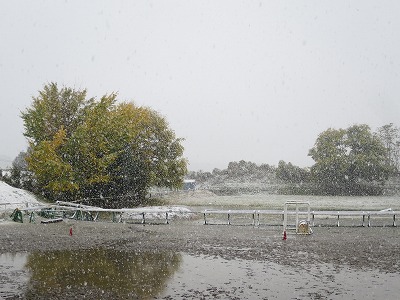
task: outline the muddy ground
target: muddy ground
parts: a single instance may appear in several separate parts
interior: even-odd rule
[[[8,222],[1,225],[0,244],[0,253],[11,253],[58,250],[89,249],[103,248],[108,249],[119,249],[129,251],[177,251],[194,254],[216,255],[228,259],[240,258],[254,260],[266,260],[282,264],[297,264],[305,262],[304,256],[298,253],[307,253],[307,262],[343,263],[359,267],[371,267],[387,272],[400,272],[400,228],[396,227],[316,227],[312,235],[295,235],[289,234],[286,241],[282,241],[282,227],[276,226],[263,226],[259,227],[227,225],[203,225],[200,220],[181,220],[173,221],[168,225],[163,224],[149,225],[122,223],[76,221],[67,220],[59,223],[49,224],[37,224]],[[69,235],[71,227],[73,235]]]
[[[38,221],[34,224],[26,223],[2,222],[0,226],[0,253],[13,253],[61,250],[104,249],[116,249],[129,252],[180,252],[197,256],[218,257],[228,260],[265,261],[282,265],[310,270],[318,264],[331,264],[338,267],[347,266],[357,270],[374,270],[384,273],[390,273],[400,277],[400,227],[316,227],[312,235],[297,235],[289,234],[287,240],[282,240],[282,226],[264,226],[204,225],[200,218],[190,220],[172,220],[169,225],[163,224],[143,224],[80,221],[68,220],[52,224],[42,224]],[[185,298],[204,299],[211,297],[210,291],[198,290],[189,295],[186,290],[182,289],[162,298],[165,299]],[[218,299],[241,299],[230,296],[231,290],[219,290]],[[68,299],[76,296],[79,291],[75,291],[70,294],[58,295],[56,299]],[[314,295],[313,299],[328,299],[328,296]],[[113,295],[102,295],[102,299],[113,299]],[[389,295],[396,296],[399,291],[392,290]],[[99,296],[94,293],[93,299]],[[72,227],[72,236],[69,235]]]

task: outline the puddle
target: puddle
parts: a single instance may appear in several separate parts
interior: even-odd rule
[[[91,299],[101,297],[131,299],[148,299],[161,293],[167,281],[179,267],[182,259],[181,254],[167,253],[132,253],[109,250],[88,250],[84,251],[58,251],[11,255],[10,254],[0,255],[0,275],[5,284],[0,286],[0,299],[17,296],[30,299],[42,298],[53,298],[53,296],[63,294],[68,298],[80,295],[87,296]]]
[[[174,275],[173,279],[169,283],[163,294],[171,296],[171,300],[176,296],[187,299],[196,299],[201,296],[207,299],[364,299],[398,299],[399,288],[398,283],[399,274],[393,273],[382,273],[372,270],[357,270],[345,265],[339,267],[332,264],[312,264],[295,267],[290,267],[270,262],[243,260],[227,260],[216,257],[201,257],[185,256],[178,271]]]
[[[5,299],[7,295],[9,296],[18,295],[20,291],[24,290],[27,285],[29,280],[29,276],[25,267],[28,255],[24,253],[17,254],[4,254],[0,255],[0,299]]]
[[[399,273],[382,273],[376,270],[365,270],[355,269],[347,265],[317,264],[306,264],[296,267],[290,267],[266,261],[240,260],[227,260],[219,257],[195,256],[179,253],[169,253],[149,252],[131,253],[112,250],[82,250],[80,251],[61,251],[9,254],[0,254],[0,299],[14,298],[40,299],[53,298],[63,294],[64,299],[80,297],[90,299],[174,299],[178,298],[187,299],[209,298],[220,299],[339,299],[347,298],[356,299],[397,299],[399,291],[398,282]]]

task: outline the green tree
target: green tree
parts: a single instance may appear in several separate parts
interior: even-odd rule
[[[383,185],[390,173],[390,168],[386,162],[386,150],[379,139],[372,134],[368,125],[354,125],[346,129],[329,129],[321,133],[318,137],[314,146],[309,153],[315,162],[311,169],[312,178],[318,189],[322,194],[337,195],[353,195],[376,194],[380,192]]]
[[[85,117],[85,112],[94,102],[93,98],[87,99],[87,90],[76,90],[71,88],[63,87],[59,89],[56,83],[50,83],[45,85],[43,89],[37,97],[33,97],[33,102],[31,107],[21,114],[24,124],[25,129],[24,134],[30,141],[36,144],[42,141],[48,140],[52,140],[55,134],[63,127],[66,131],[67,136],[70,136]]]
[[[32,177],[28,169],[27,163],[26,161],[27,153],[22,150],[13,161],[9,176],[5,177],[5,181],[12,186],[18,188],[22,188],[28,190],[33,191],[33,186]]]
[[[74,177],[74,173],[71,165],[63,159],[63,148],[67,142],[65,129],[61,128],[58,132],[56,132],[52,140],[43,140],[36,145],[31,147],[32,149],[26,159],[29,168],[33,173],[38,185],[38,189],[42,192],[43,195],[49,198],[63,198],[67,195],[75,193],[80,188]]]
[[[387,154],[386,159],[388,164],[392,167],[395,174],[400,172],[400,128],[396,127],[391,123],[378,128],[377,135],[380,139],[387,150]]]
[[[139,119],[140,121],[136,127],[137,128],[136,135],[133,139],[134,150],[139,153],[146,166],[149,171],[150,181],[151,185],[168,187],[169,188],[179,188],[182,184],[182,179],[187,172],[187,161],[182,158],[184,148],[181,143],[184,139],[176,138],[175,133],[170,129],[166,120],[156,112],[148,108],[140,108],[138,111],[141,117]],[[131,111],[133,108],[132,103],[130,105]]]
[[[110,96],[102,98],[98,105],[93,106],[86,120],[73,136],[77,151],[73,151],[71,157],[78,157],[76,170],[81,170],[80,181],[84,183],[84,197],[91,197],[100,196],[105,197],[114,197],[122,194],[135,201],[143,199],[151,186],[162,186],[170,188],[177,188],[181,186],[183,178],[187,171],[186,166],[186,160],[182,158],[183,152],[181,141],[168,126],[166,120],[149,108],[136,107],[131,103],[123,103],[115,106],[115,95]]]
[[[108,168],[115,160],[118,155],[118,151],[121,146],[121,142],[119,138],[123,129],[123,124],[116,124],[116,120],[113,117],[113,112],[116,107],[116,95],[113,94],[104,96],[87,110],[85,118],[72,134],[63,152],[63,158],[73,167],[75,180],[80,184],[79,193],[81,197],[100,197],[104,192],[103,187],[111,180]]]
[[[68,97],[63,97],[66,87],[56,93],[54,84],[50,88],[46,87],[34,101],[33,106],[22,114],[25,124],[25,135],[29,138],[31,150],[27,159],[29,168],[34,174],[40,188],[45,195],[54,199],[62,197],[105,198],[121,199],[121,196],[128,196],[132,203],[140,203],[150,187],[155,185],[176,188],[180,186],[187,171],[181,141],[169,127],[165,119],[149,108],[137,107],[131,103],[117,103],[117,94],[104,95],[99,101],[81,98],[86,92],[72,90]],[[66,111],[53,108],[50,98],[61,99],[64,107],[73,107],[67,119],[64,115]],[[50,110],[52,118],[47,119],[49,129],[41,122],[33,122],[38,115],[49,115]],[[67,101],[80,102],[78,106]],[[65,120],[75,120],[69,123]],[[55,105],[59,107],[57,100]]]
[[[303,183],[308,181],[308,171],[292,164],[293,163],[286,163],[286,162],[282,160],[278,162],[278,166],[276,170],[276,177],[279,179],[289,183]]]

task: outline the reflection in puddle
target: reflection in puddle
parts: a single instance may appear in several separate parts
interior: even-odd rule
[[[163,290],[166,282],[178,268],[181,261],[181,255],[172,253],[132,253],[109,250],[82,250],[80,251],[65,251],[39,252],[28,255],[19,254],[17,257],[26,262],[24,266],[20,264],[14,266],[19,275],[12,270],[4,272],[4,266],[13,264],[17,259],[10,260],[11,255],[0,255],[0,265],[2,276],[8,277],[8,288],[0,288],[0,298],[15,295],[16,291],[20,292],[24,290],[20,288],[11,288],[15,283],[20,281],[20,276],[25,274],[26,282],[25,292],[21,295],[27,298],[52,298],[62,293],[67,299],[70,294],[72,298],[78,295],[87,296],[91,298],[105,297],[109,298],[144,299],[156,296]]]
[[[47,299],[58,298],[61,294],[63,299],[77,298],[102,299],[150,299],[154,298],[171,299],[179,298],[184,299],[212,298],[223,299],[262,299],[266,298],[303,299],[317,298],[324,299],[341,299],[345,298],[360,299],[398,299],[398,273],[383,273],[376,270],[355,269],[348,265],[334,265],[326,263],[316,263],[308,262],[301,266],[286,266],[266,261],[238,260],[226,260],[219,257],[198,256],[176,253],[143,252],[133,253],[110,250],[81,250],[79,251],[64,251],[38,252],[31,254],[4,254],[0,256],[0,299],[7,298]]]

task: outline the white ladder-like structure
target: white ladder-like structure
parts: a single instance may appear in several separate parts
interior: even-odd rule
[[[284,233],[290,230],[295,230],[295,234],[311,234],[312,232],[310,225],[310,218],[311,214],[310,209],[310,203],[306,201],[288,201],[284,203],[283,226],[283,231]],[[290,223],[288,222],[289,216],[295,217],[295,224]],[[304,217],[301,219],[300,221],[300,217]],[[306,208],[306,210],[303,209]],[[306,217],[306,219],[303,218]]]

